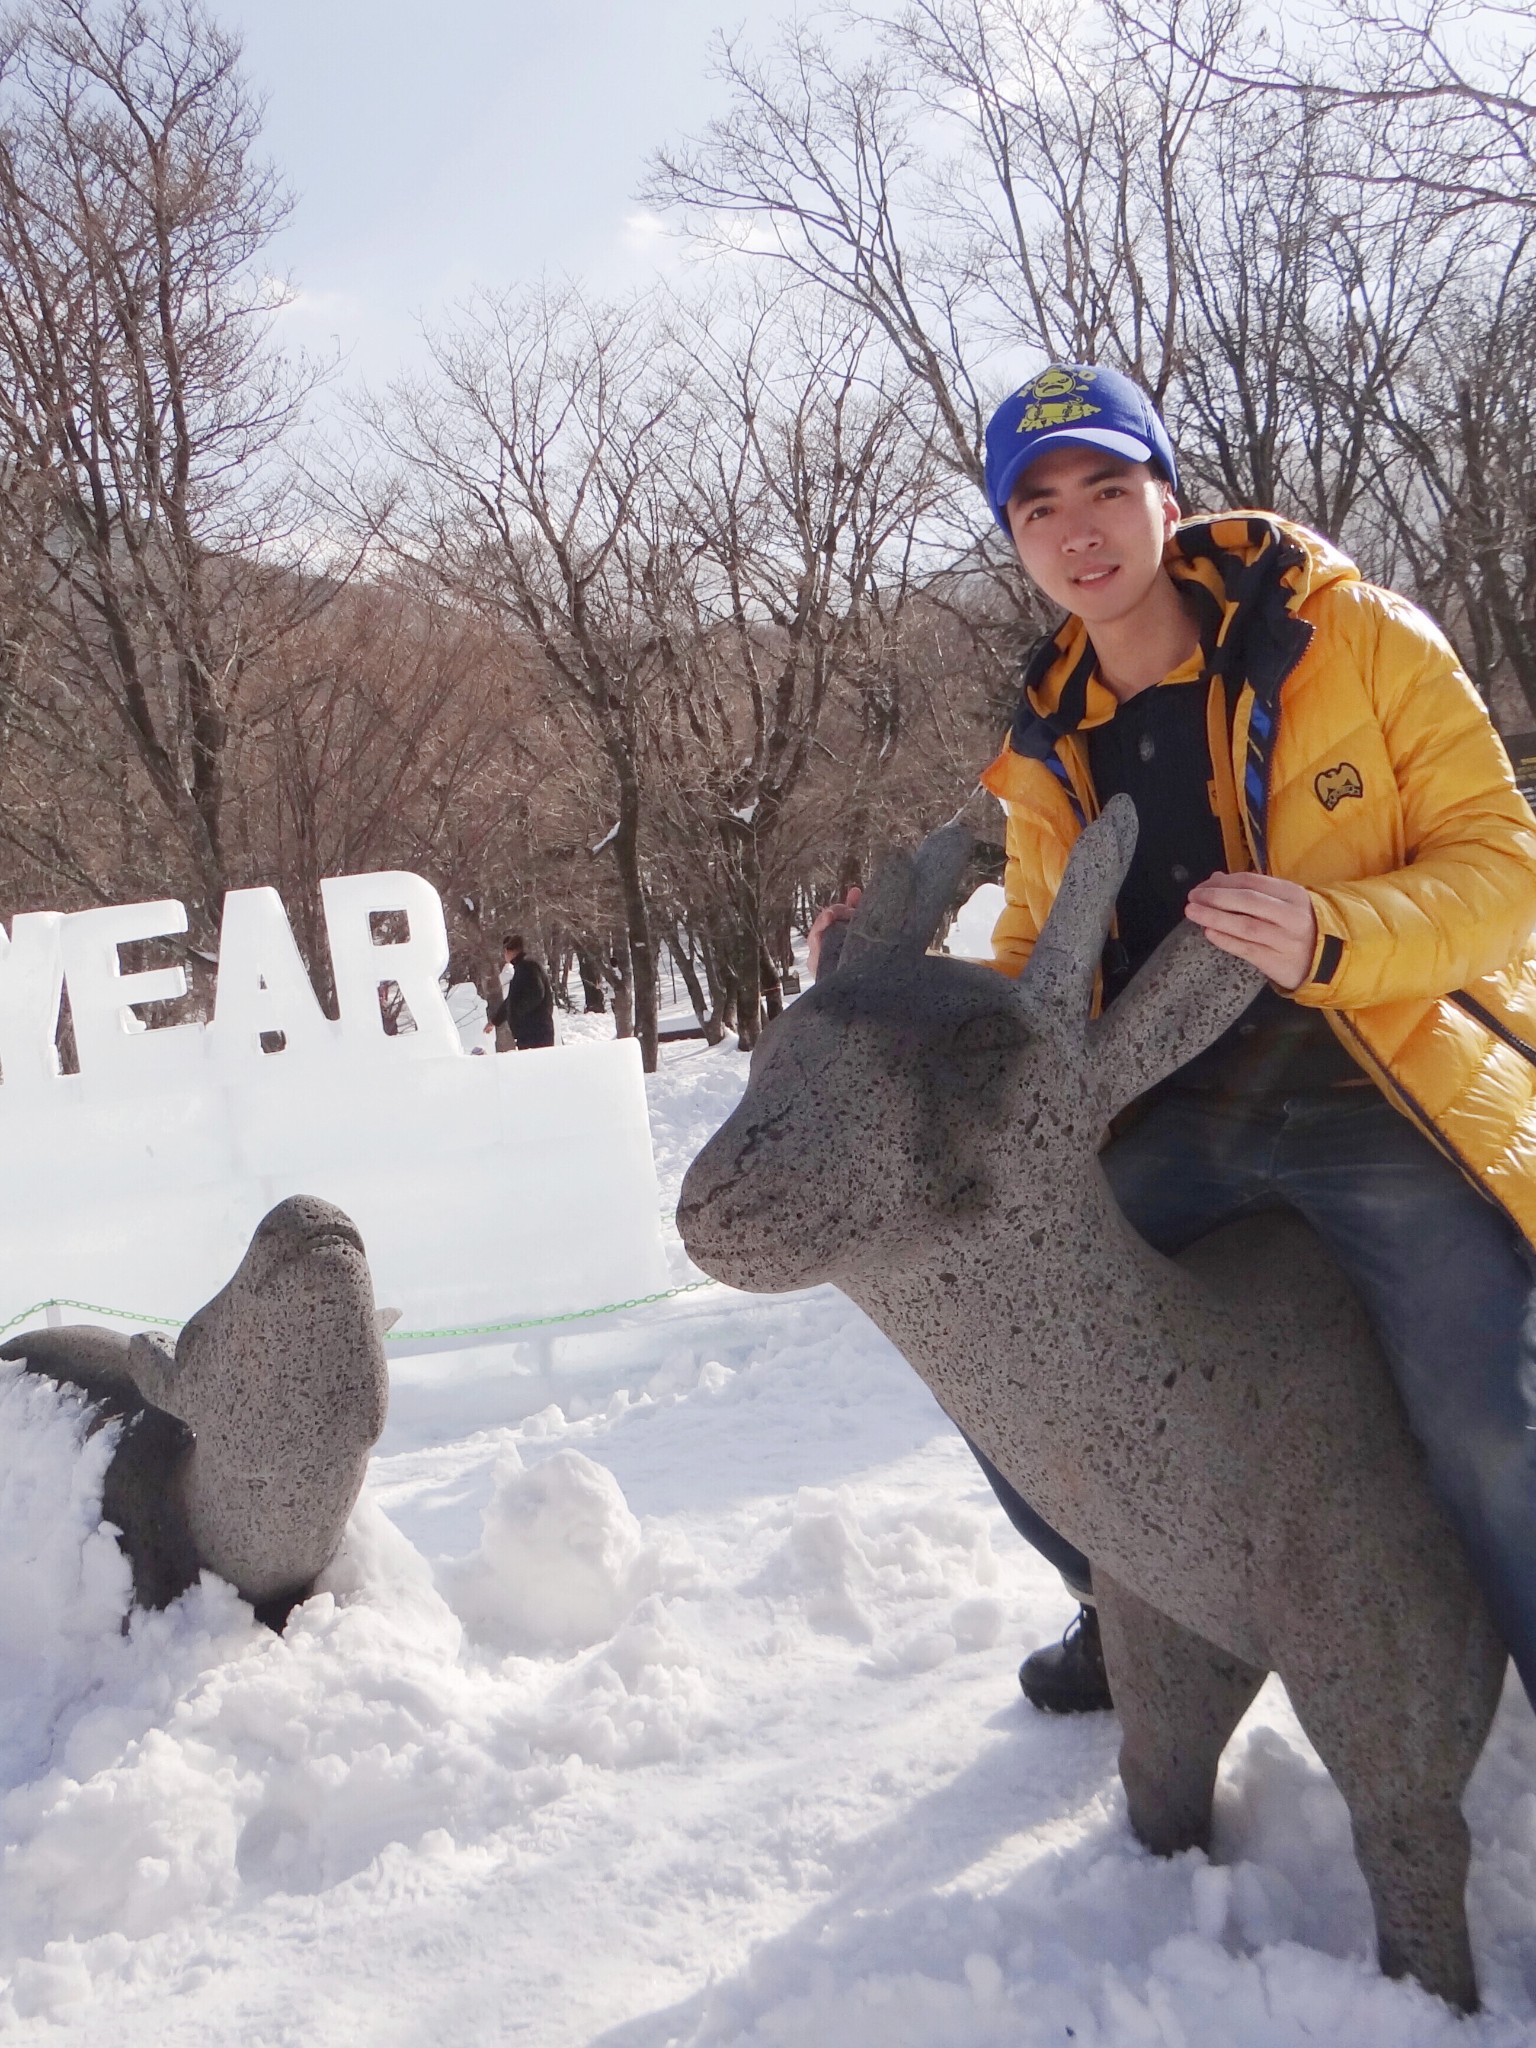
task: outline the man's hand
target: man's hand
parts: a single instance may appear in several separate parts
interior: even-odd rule
[[[861,899],[862,891],[856,884],[847,890],[844,901],[827,906],[818,913],[808,934],[808,966],[813,982],[817,977],[822,944],[827,933],[836,925],[850,922]]]
[[[1247,872],[1214,874],[1190,892],[1185,915],[1201,926],[1211,943],[1259,968],[1275,986],[1290,993],[1299,986],[1311,967],[1317,940],[1316,917],[1307,891],[1297,884],[1267,875]]]

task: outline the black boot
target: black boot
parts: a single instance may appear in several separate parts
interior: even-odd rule
[[[1057,1714],[1111,1710],[1113,1704],[1106,1674],[1096,1609],[1082,1606],[1059,1643],[1030,1654],[1019,1667],[1019,1683],[1026,1698],[1037,1708]]]

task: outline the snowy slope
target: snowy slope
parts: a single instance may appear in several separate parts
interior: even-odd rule
[[[1109,1718],[1052,1722],[1022,1704],[1012,1672],[1022,1649],[1057,1632],[1072,1610],[1050,1572],[1021,1548],[927,1392],[866,1321],[833,1293],[754,1302],[710,1292],[557,1341],[398,1362],[390,1424],[332,1586],[273,1638],[215,1581],[119,1634],[127,1570],[95,1520],[107,1438],[88,1439],[72,1403],[13,1375],[0,1381],[0,1776],[0,2034],[19,2043],[425,2048],[509,2042],[556,2048],[830,2044],[835,2048],[1316,2048],[1515,2048],[1536,2033],[1536,1721],[1513,1687],[1472,1791],[1474,1935],[1489,2011],[1470,2023],[1376,1971],[1344,1810],[1272,1684],[1229,1749],[1220,1801],[1218,1857],[1154,1862],[1128,1836]],[[674,1049],[650,1096],[658,1167],[668,1210],[687,1159],[737,1097],[745,1062],[693,1044]]]

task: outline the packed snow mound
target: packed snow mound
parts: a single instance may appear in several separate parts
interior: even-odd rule
[[[501,2048],[1268,2048],[1527,2048],[1536,2027],[1536,1719],[1513,1684],[1466,1803],[1475,1843],[1469,1909],[1487,2008],[1470,2021],[1378,1971],[1345,1806],[1271,1681],[1229,1747],[1217,1795],[1215,1856],[1150,1857],[1129,1832],[1111,1715],[1059,1720],[1027,1709],[1013,1679],[1020,1653],[1057,1635],[1073,1610],[1056,1577],[1018,1542],[929,1393],[865,1319],[831,1290],[764,1301],[720,1290],[518,1344],[394,1360],[390,1419],[337,1559],[279,1638],[212,1577],[163,1613],[130,1615],[128,1570],[98,1512],[112,1429],[94,1431],[79,1399],[14,1372],[0,1375],[0,2028],[5,2048],[251,2048],[254,2043]],[[738,1097],[747,1061],[693,1041],[648,1084],[664,1204],[689,1158]],[[679,1283],[696,1278],[674,1236],[668,1250]],[[506,1200],[507,1161],[486,1200]]]
[[[999,1575],[986,1518],[972,1509],[928,1504],[861,1514],[848,1489],[804,1488],[798,1493],[787,1533],[757,1583],[765,1592],[796,1601],[811,1628],[861,1644],[879,1645],[868,1668],[887,1673],[932,1669],[959,1651],[989,1649],[1000,1639],[1005,1613],[999,1601],[974,1589],[994,1586]],[[924,1622],[915,1630],[892,1629],[891,1616],[909,1611],[914,1596],[925,1604]]]
[[[102,1480],[117,1437],[76,1393],[7,1365],[0,1368],[0,1815],[7,1850],[0,1868],[0,2033],[27,2020],[80,2022],[111,1984],[138,1978],[147,1944],[175,1974],[226,1917],[269,1900],[320,1899],[497,1839],[574,1790],[585,1765],[617,1769],[676,1760],[719,1720],[696,1642],[662,1595],[698,1577],[685,1542],[648,1540],[611,1472],[571,1448],[527,1471],[514,1445],[502,1449],[477,1551],[434,1568],[364,1491],[335,1560],[279,1637],[261,1625],[232,1589],[209,1574],[163,1613],[132,1609],[129,1567],[101,1513]],[[473,1620],[474,1641],[439,1587],[439,1574]],[[480,1643],[528,1652],[487,1666]]]
[[[986,883],[978,886],[954,916],[944,940],[945,950],[953,957],[990,961],[992,957],[992,932],[1006,905],[1005,889],[999,884]]]
[[[477,1549],[463,1560],[446,1560],[439,1568],[440,1583],[473,1638],[493,1649],[532,1655],[586,1648],[610,1636],[648,1593],[686,1569],[648,1544],[612,1473],[579,1452],[562,1449],[530,1471],[512,1446],[497,1461]]]
[[[102,1485],[121,1425],[100,1423],[83,1397],[13,1363],[0,1363],[0,1642],[0,1752],[17,1775],[44,1765],[54,1744],[55,1730],[99,1676],[102,1646],[116,1639],[131,1598],[130,1568],[111,1531],[101,1525]]]

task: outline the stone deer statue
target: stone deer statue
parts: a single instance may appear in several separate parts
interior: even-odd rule
[[[1506,1658],[1459,1548],[1431,1493],[1382,1359],[1350,1288],[1301,1221],[1275,1214],[1225,1228],[1169,1261],[1133,1233],[1114,1204],[1096,1156],[1110,1117],[1213,1040],[1258,992],[1259,976],[1188,928],[1173,934],[1101,1020],[1090,1021],[1094,975],[1135,838],[1134,808],[1118,797],[1080,838],[1046,927],[1022,978],[926,953],[959,881],[970,837],[952,826],[876,873],[835,967],[762,1036],[742,1103],[690,1167],[677,1217],[697,1264],[728,1285],[768,1292],[834,1281],[883,1329],[959,1425],[1036,1508],[1092,1558],[1108,1673],[1124,1731],[1119,1763],[1133,1829],[1158,1854],[1207,1845],[1219,1756],[1267,1673],[1279,1671],[1307,1733],[1344,1794],[1376,1917],[1380,1963],[1468,2010],[1478,2002],[1463,1904],[1470,1845],[1459,1803],[1497,1704]]]

